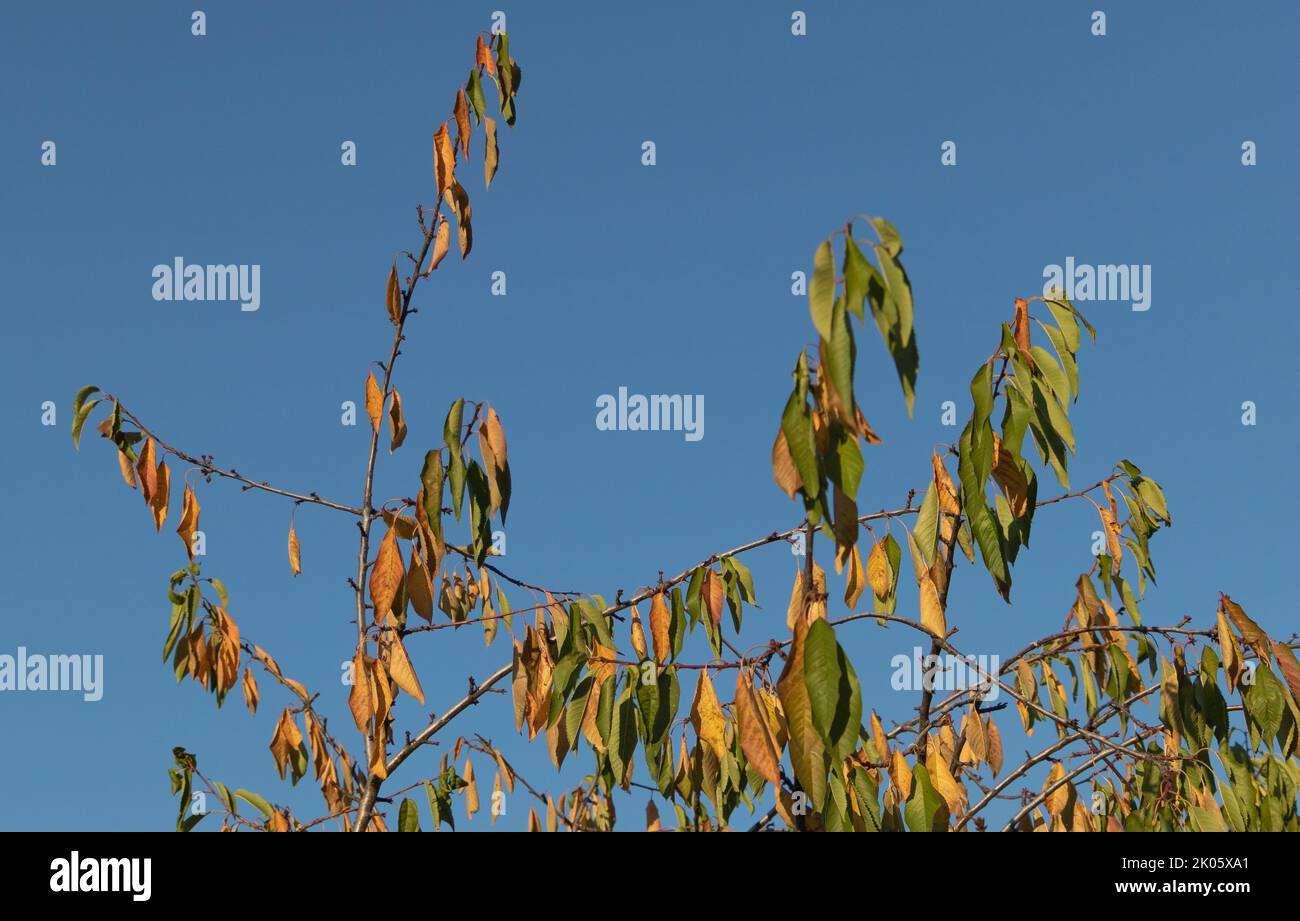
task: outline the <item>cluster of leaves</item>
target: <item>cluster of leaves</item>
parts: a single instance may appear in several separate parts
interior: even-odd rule
[[[503,34],[477,40],[471,74],[433,138],[437,204],[406,283],[392,263],[384,303],[394,331],[393,357],[364,386],[373,441],[362,509],[271,488],[173,450],[96,387],[83,388],[74,399],[73,443],[100,402],[113,406],[98,431],[115,445],[124,481],[141,494],[159,532],[170,506],[169,454],[198,471],[361,516],[356,643],[348,705],[366,753],[354,759],[331,733],[312,693],[239,632],[222,582],[202,576],[198,497],[187,481],[178,528],[189,562],[168,581],[171,615],[162,658],[222,702],[238,680],[250,713],[260,706],[254,665],[292,697],[279,714],[269,747],[278,775],[294,784],[312,773],[330,812],[306,824],[259,795],[204,778],[193,755],[178,747],[170,775],[180,830],[195,828],[203,814],[187,815],[197,779],[218,800],[225,829],[301,830],[337,818],[345,828],[387,830],[376,796],[392,771],[497,681],[509,676],[516,729],[531,741],[540,735],[557,770],[584,748],[592,765],[577,787],[557,797],[536,791],[483,736],[459,739],[431,775],[387,797],[423,788],[432,828],[453,827],[456,797],[471,820],[481,809],[471,750],[495,765],[491,815],[516,784],[544,805],[544,820],[530,809],[529,830],[611,830],[617,822],[616,796],[639,786],[653,792],[646,827],[660,830],[659,800],[671,806],[680,830],[733,828],[743,808],[756,828],[846,831],[982,830],[984,808],[1040,764],[1047,774],[1041,792],[1025,789],[1007,828],[1031,831],[1248,830],[1299,829],[1300,668],[1291,643],[1270,638],[1232,599],[1222,595],[1213,628],[1144,625],[1139,606],[1156,574],[1149,541],[1173,521],[1161,486],[1126,459],[1095,485],[1072,492],[1067,471],[1076,446],[1070,411],[1080,394],[1078,352],[1089,321],[1060,293],[1018,300],[993,352],[971,378],[972,411],[957,441],[929,458],[920,506],[861,516],[857,497],[865,470],[863,445],[881,444],[855,396],[856,326],[871,312],[911,414],[919,365],[912,292],[897,230],[883,218],[865,218],[875,239],[858,240],[852,222],[816,248],[808,296],[817,349],[800,351],[772,453],[774,481],[804,512],[800,526],[719,554],[626,600],[539,588],[502,573],[492,558],[493,521],[505,523],[513,488],[504,427],[492,405],[456,399],[445,417],[442,446],[426,451],[414,495],[370,506],[374,456],[386,418],[392,455],[408,437],[403,404],[392,377],[416,281],[430,276],[450,251],[452,218],[462,258],[473,248],[472,212],[456,168],[468,160],[473,126],[483,129],[485,186],[500,164],[495,120],[488,115],[483,83],[495,83],[501,117],[513,126],[521,74]],[[868,704],[837,629],[860,619],[917,630],[941,653],[961,658],[948,623],[948,588],[960,558],[987,571],[999,595],[1009,603],[1013,570],[1040,507],[1069,499],[1093,504],[1106,544],[1075,584],[1065,627],[1003,660],[992,675],[971,658],[975,681],[937,701],[926,684],[916,718],[889,728]],[[396,742],[396,706],[403,693],[423,706],[425,694],[407,645],[417,634],[481,623],[489,647],[505,623],[512,661],[404,743]],[[803,541],[806,563],[796,575],[785,620],[790,636],[744,653],[735,647],[746,606],[758,608],[753,577],[738,555],[781,539]],[[1011,696],[1028,737],[1044,724],[1057,738],[1017,766],[1006,766],[992,689]],[[813,554],[817,535],[831,539],[848,615],[831,620],[827,576]],[[397,830],[420,831],[420,805],[403,796],[396,809]],[[906,515],[915,519],[901,531],[917,588],[903,592],[903,548],[891,525]],[[689,663],[682,656],[698,626],[710,661]],[[291,519],[287,556],[294,576],[302,569],[302,545]],[[1038,480],[1049,468],[1065,494],[1040,501]],[[506,584],[532,591],[537,604],[512,610]],[[372,560],[368,556],[371,521],[386,526]],[[719,697],[722,674],[736,675],[731,702]],[[463,545],[448,536],[459,524],[467,530]],[[878,538],[870,522],[884,518],[887,532]]]

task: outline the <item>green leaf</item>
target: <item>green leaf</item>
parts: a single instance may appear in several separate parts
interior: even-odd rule
[[[78,391],[74,399],[73,413],[72,436],[75,448],[79,451],[79,443],[82,430],[91,412],[101,400],[95,399],[86,404],[85,399],[92,393],[98,392],[98,387],[88,386]]]
[[[913,532],[916,543],[927,566],[933,565],[937,543],[939,520],[937,491],[933,478],[927,489],[917,517]]]
[[[853,378],[856,349],[851,326],[848,321],[843,297],[834,300],[831,322],[831,335],[826,341],[824,352],[830,380],[848,419],[854,418]]]
[[[481,124],[483,116],[486,111],[486,102],[478,72],[477,65],[471,71],[465,90],[471,109],[475,115],[476,123]]]
[[[797,387],[788,400],[784,410],[781,425],[791,457],[803,483],[802,492],[810,500],[815,499],[819,493],[821,480],[816,459],[811,423],[805,398],[800,398]]]
[[[459,398],[451,405],[444,424],[444,441],[449,449],[450,465],[448,474],[451,490],[452,505],[456,520],[460,520],[463,500],[466,471],[462,456],[460,436],[461,431],[464,400]]]
[[[244,800],[264,814],[268,818],[272,817],[274,812],[270,804],[261,796],[251,791],[243,789],[234,790],[234,796]]]
[[[934,832],[946,830],[949,818],[948,806],[931,784],[925,766],[919,763],[912,768],[912,789],[904,810],[906,821],[912,832]]]
[[[867,295],[873,284],[880,290],[884,290],[884,282],[875,268],[864,256],[852,237],[850,225],[845,234],[845,247],[843,263],[844,289],[847,309],[855,314],[860,322],[865,320],[864,304]]]
[[[890,256],[895,258],[901,254],[903,247],[900,235],[891,223],[883,217],[868,218],[881,240],[881,245]]]
[[[835,286],[833,256],[830,241],[826,240],[819,245],[814,256],[814,269],[808,288],[810,311],[813,323],[821,337],[830,342],[832,335],[832,316]]]
[[[834,630],[824,618],[809,625],[804,645],[804,675],[814,726],[826,744],[833,761],[842,761],[856,749],[862,713],[860,685],[851,664],[836,639]]]
[[[423,501],[424,512],[433,535],[438,539],[442,534],[442,500],[444,473],[440,452],[431,450],[426,453],[420,477],[424,492]]]
[[[408,797],[403,797],[399,810],[398,831],[403,832],[420,832],[418,808],[413,800]]]

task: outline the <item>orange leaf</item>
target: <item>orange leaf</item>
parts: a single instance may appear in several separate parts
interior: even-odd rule
[[[424,695],[418,678],[408,657],[401,639],[394,630],[392,641],[389,647],[389,671],[394,682],[405,692],[424,705]]]
[[[152,505],[154,495],[156,487],[157,475],[155,463],[155,452],[154,443],[152,437],[147,437],[139,453],[137,464],[137,469],[141,491],[146,505]]]
[[[649,616],[653,648],[656,663],[663,664],[667,661],[671,653],[670,625],[671,617],[662,592],[656,592],[652,598]]]
[[[405,575],[395,529],[391,528],[385,534],[377,554],[370,580],[370,595],[374,610],[375,622],[381,625],[386,621]]]
[[[196,496],[191,487],[186,483],[183,496],[183,505],[181,518],[176,531],[184,543],[188,555],[193,559],[193,538],[198,528],[200,506]]]
[[[446,218],[440,216],[436,230],[431,260],[428,268],[425,273],[426,275],[435,270],[449,251],[450,243],[450,230]]]
[[[378,432],[383,411],[384,398],[372,371],[368,375],[366,383],[366,393],[365,406],[367,414],[371,421],[373,430]]]
[[[476,48],[476,66],[484,67],[488,75],[495,75],[496,69],[490,51],[481,34],[477,37]]]
[[[297,575],[301,572],[300,559],[300,550],[299,541],[292,522],[288,536],[288,554],[293,576]]]
[[[780,751],[765,719],[762,714],[762,706],[755,693],[751,678],[742,667],[739,671],[736,692],[736,713],[742,749],[748,762],[775,788],[780,786],[779,770]]]
[[[445,121],[437,130],[434,136],[434,148],[435,170],[438,197],[441,197],[454,181],[453,177],[455,164],[453,147],[449,135],[448,126]]]
[[[469,146],[471,130],[471,125],[467,101],[464,89],[459,88],[457,94],[453,109],[453,115],[457,128],[457,136],[463,157],[467,159],[469,155]]]

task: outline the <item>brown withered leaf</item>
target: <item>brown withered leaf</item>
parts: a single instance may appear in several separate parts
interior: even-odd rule
[[[1220,598],[1220,607],[1230,618],[1240,632],[1245,643],[1253,649],[1263,661],[1268,662],[1270,654],[1270,639],[1264,631],[1228,596],[1221,593]]]
[[[438,196],[441,197],[454,181],[455,153],[450,139],[447,122],[443,122],[435,133],[433,143],[436,182]]]
[[[430,263],[425,273],[427,275],[436,269],[449,251],[450,245],[450,229],[446,217],[439,216],[438,222],[432,247],[432,254]]]
[[[499,152],[496,131],[496,123],[494,119],[484,116],[485,139],[485,158],[484,162],[485,178],[485,187],[489,188],[498,168],[499,160]]]
[[[185,545],[187,553],[193,559],[193,537],[198,528],[200,506],[196,496],[191,487],[186,483],[184,491],[181,518],[176,531]]]
[[[720,630],[722,614],[725,601],[725,593],[723,580],[713,568],[707,568],[701,591],[701,596],[705,603],[706,609],[715,630]]]
[[[393,681],[403,691],[424,705],[424,696],[421,685],[407,654],[403,643],[397,633],[393,631],[389,648],[389,671]]]
[[[1028,480],[1016,462],[1014,457],[1010,451],[1003,450],[999,436],[995,432],[993,451],[993,476],[1003,491],[1013,515],[1017,517],[1023,517],[1028,510]]]
[[[255,715],[260,697],[256,681],[249,668],[245,668],[243,676],[242,689],[244,700],[250,712]]]
[[[649,616],[653,649],[656,663],[661,665],[666,663],[671,653],[671,644],[670,633],[671,615],[663,596],[663,592],[656,592],[652,598]]]
[[[301,572],[300,557],[300,547],[298,538],[292,521],[288,537],[288,554],[292,575],[296,577]]]
[[[932,460],[933,476],[938,495],[940,508],[942,512],[955,515],[960,512],[960,506],[955,488],[943,462],[937,452],[932,452]]]
[[[395,528],[389,528],[381,542],[370,578],[370,593],[376,623],[383,625],[388,617],[404,576],[403,566]]]
[[[701,670],[692,705],[690,720],[700,741],[709,746],[720,761],[724,759],[727,750],[725,740],[725,718],[712,683],[706,670]]]
[[[836,541],[836,550],[835,565],[837,573],[841,572],[850,550],[855,547],[860,527],[858,520],[858,510],[856,502],[836,486],[833,491],[834,516],[833,529]]]
[[[468,194],[460,183],[453,178],[450,185],[446,188],[444,196],[456,219],[460,251],[463,259],[467,256],[472,248],[472,212]]]
[[[463,158],[467,159],[469,155],[469,147],[471,131],[471,123],[467,99],[463,88],[459,87],[453,109],[453,115],[457,128],[457,137]]]
[[[1294,700],[1300,704],[1300,663],[1294,653],[1289,647],[1274,640],[1270,640],[1278,666]]]
[[[868,585],[865,575],[859,547],[855,543],[850,550],[847,566],[845,593],[845,604],[850,610],[854,609]]]
[[[156,471],[156,484],[151,505],[151,510],[156,526],[156,530],[159,534],[168,514],[170,490],[170,477],[169,468],[164,460],[159,462]]]
[[[1014,338],[1023,358],[1033,366],[1030,351],[1031,346],[1028,307],[1028,302],[1020,298],[1015,298],[1015,313],[1013,330]]]
[[[489,75],[495,75],[496,71],[495,65],[492,58],[490,51],[481,34],[477,37],[476,48],[476,62],[475,66],[484,68]]]
[[[386,306],[391,322],[396,326],[401,323],[402,301],[395,261],[394,261],[387,280],[386,293]]]
[[[390,443],[390,454],[400,447],[407,434],[407,427],[403,416],[401,398],[397,390],[393,389],[389,405],[389,421],[391,438]]]
[[[269,747],[274,758],[277,770],[282,781],[285,777],[285,769],[291,762],[293,755],[302,743],[302,736],[293,719],[290,710],[286,707],[282,712],[276,727]]]
[[[413,547],[406,579],[407,593],[416,612],[422,618],[431,623],[434,604],[434,592],[432,579],[429,571]]]
[[[365,657],[359,650],[355,655],[352,664],[352,686],[349,696],[349,709],[359,730],[363,733],[367,733],[367,724],[374,712],[374,704],[371,693],[371,679]]]
[[[789,450],[788,444],[783,430],[779,430],[772,451],[773,476],[778,486],[789,498],[793,499],[797,491],[802,488],[802,481]]]
[[[155,449],[152,437],[147,437],[139,452],[137,463],[138,482],[146,505],[151,505],[156,488],[157,474],[155,462]]]
[[[365,406],[366,412],[372,423],[373,431],[378,432],[383,411],[384,399],[381,391],[372,371],[368,375],[365,387]]]
[[[762,713],[763,705],[757,698],[750,675],[743,668],[738,670],[736,693],[736,716],[742,749],[749,764],[775,788],[780,786],[779,760],[781,753]]]

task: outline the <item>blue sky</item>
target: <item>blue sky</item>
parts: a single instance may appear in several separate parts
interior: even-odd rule
[[[1175,522],[1153,545],[1161,582],[1143,605],[1146,621],[1209,623],[1221,589],[1275,635],[1290,635],[1296,498],[1288,484],[1297,447],[1294,389],[1297,116],[1294,5],[1106,3],[1107,36],[1089,34],[1090,3],[801,3],[520,4],[504,7],[523,78],[518,127],[501,131],[501,169],[489,193],[471,173],[476,247],[466,263],[450,258],[420,293],[398,377],[410,431],[405,448],[380,460],[377,495],[409,495],[453,397],[491,400],[508,432],[514,485],[504,569],[530,582],[614,596],[800,518],[771,480],[769,454],[797,352],[813,338],[805,299],[790,295],[790,279],[822,238],[857,212],[886,215],[902,233],[917,309],[921,369],[914,419],[906,418],[892,369],[874,332],[861,338],[856,392],[885,445],[868,451],[861,509],[894,508],[928,476],[929,450],[958,436],[939,422],[943,400],[968,413],[968,381],[1018,297],[1040,292],[1044,265],[1065,262],[1150,264],[1154,292],[1146,313],[1119,303],[1080,304],[1100,333],[1082,352],[1074,484],[1092,484],[1126,456],[1165,486]],[[169,828],[176,812],[164,776],[174,744],[194,751],[204,772],[315,817],[323,806],[310,782],[294,790],[276,779],[267,746],[283,698],[267,684],[255,719],[234,699],[222,712],[191,682],[178,688],[158,657],[169,617],[165,580],[184,560],[172,519],[159,537],[99,438],[71,449],[70,397],[84,383],[111,390],[172,443],[281,486],[359,504],[368,431],[339,424],[340,402],[361,399],[367,365],[390,347],[381,291],[394,254],[417,245],[414,204],[434,198],[430,143],[497,5],[207,3],[207,36],[190,35],[190,3],[6,5],[0,45],[5,124],[0,136],[0,238],[7,305],[0,378],[12,437],[0,460],[6,505],[0,650],[105,655],[105,698],[90,704],[71,694],[0,694],[0,785],[9,790],[0,829]],[[335,730],[351,737],[338,664],[350,651],[355,528],[346,515],[300,508],[303,575],[290,579],[284,546],[291,508],[283,500],[218,484],[201,487],[206,571],[230,586],[232,616],[294,676],[320,691]],[[1090,505],[1046,508],[1015,570],[1014,606],[1002,604],[984,572],[959,566],[947,617],[965,651],[1007,655],[1062,623],[1097,522]],[[440,710],[509,657],[503,637],[489,650],[474,627],[426,635],[411,647],[432,710]],[[152,266],[174,260],[261,265],[261,308],[152,300]],[[617,390],[705,395],[705,437],[596,430],[594,400]],[[907,719],[917,697],[889,689],[889,658],[912,648],[916,635],[863,622],[839,631],[872,705],[888,719]],[[748,616],[743,645],[781,634],[795,559],[780,545],[749,554],[764,612]],[[507,698],[492,697],[459,727],[492,737],[532,784],[562,790],[544,751],[515,735]],[[517,793],[497,827],[522,828],[530,802]],[[1013,715],[1003,714],[1008,753],[1025,748]],[[567,786],[591,763],[585,751],[565,765]],[[808,12],[808,35],[790,35],[793,8]],[[490,274],[507,272],[508,296],[490,296]],[[958,143],[958,165],[940,166],[942,141]],[[708,647],[698,633],[683,659],[704,662]],[[340,165],[342,141],[357,142],[358,166]],[[39,163],[44,140],[57,142],[57,167]],[[1258,166],[1240,164],[1244,140],[1258,144]],[[58,426],[40,425],[45,400],[58,404]],[[657,166],[641,166],[642,141],[656,142]],[[1258,425],[1240,424],[1245,400],[1258,404]],[[436,751],[402,771],[435,771]]]

